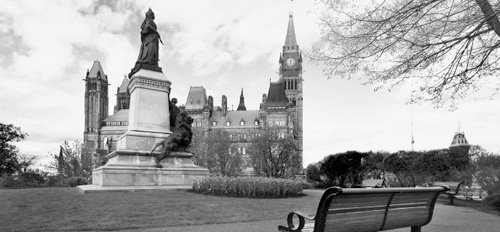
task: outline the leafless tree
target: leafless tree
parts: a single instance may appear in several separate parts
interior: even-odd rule
[[[323,43],[313,49],[311,57],[315,60],[326,65],[325,73],[328,78],[335,76],[347,78],[360,77],[364,84],[374,84],[376,90],[383,88],[391,89],[404,82],[419,87],[414,89],[409,99],[409,103],[430,101],[437,107],[448,105],[453,109],[459,101],[485,87],[487,96],[491,97],[499,92],[500,82],[497,76],[500,66],[497,62],[500,58],[498,48],[500,44],[500,23],[497,15],[500,10],[500,1],[486,0],[375,0],[369,1],[329,0],[318,0],[318,9]]]

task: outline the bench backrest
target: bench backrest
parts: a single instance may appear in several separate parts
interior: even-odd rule
[[[422,226],[427,224],[431,221],[436,200],[439,193],[447,190],[446,187],[414,188],[390,188],[368,189],[345,189],[333,187],[326,190],[321,199],[316,216],[315,231],[373,231],[388,230],[397,228],[417,226]]]
[[[434,182],[433,186],[446,186],[450,189],[447,192],[450,194],[456,195],[459,192],[460,188],[464,183],[465,182],[441,182],[437,181],[439,182]]]

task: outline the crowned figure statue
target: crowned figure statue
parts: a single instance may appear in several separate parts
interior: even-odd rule
[[[145,15],[146,16],[141,26],[141,45],[139,55],[134,68],[131,71],[128,76],[130,77],[137,72],[142,68],[151,69],[157,71],[161,71],[161,69],[158,65],[159,57],[159,42],[163,43],[159,34],[157,31],[157,27],[154,21],[155,15],[153,11],[149,8]]]

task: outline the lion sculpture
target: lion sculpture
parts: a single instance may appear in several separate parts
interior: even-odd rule
[[[187,152],[193,135],[191,128],[191,124],[195,120],[184,112],[181,112],[177,117],[174,130],[172,134],[167,138],[155,144],[153,148],[150,153],[155,157],[156,167],[160,168],[164,167],[160,163],[160,161],[168,157],[172,151],[180,151]],[[163,149],[159,155],[155,155],[153,152],[162,145]]]

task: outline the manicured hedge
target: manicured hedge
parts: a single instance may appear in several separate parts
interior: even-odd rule
[[[192,186],[194,191],[207,194],[234,196],[249,197],[277,197],[275,198],[300,195],[302,194],[302,182],[294,180],[286,179],[267,178],[259,177],[208,177],[195,181]]]

